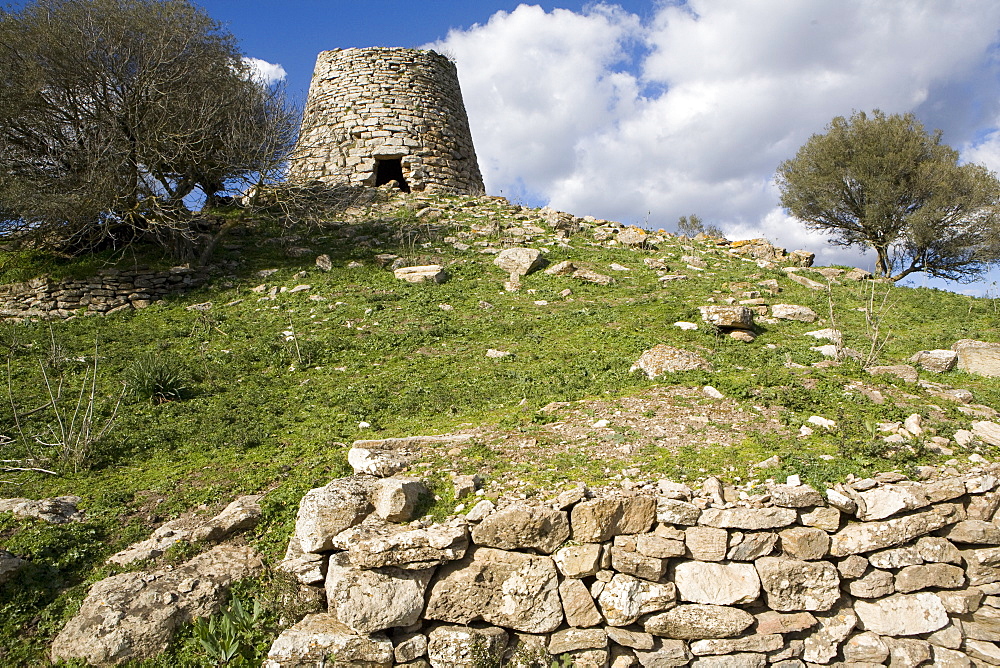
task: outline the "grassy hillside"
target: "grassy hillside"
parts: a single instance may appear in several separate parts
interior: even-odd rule
[[[92,582],[111,573],[102,560],[172,517],[200,506],[219,507],[241,494],[264,492],[265,519],[250,539],[273,563],[281,558],[302,492],[350,472],[345,456],[352,440],[421,434],[473,433],[471,445],[427,448],[416,471],[431,478],[439,498],[428,512],[442,517],[454,511],[448,473],[480,473],[488,494],[550,494],[577,480],[592,485],[672,479],[691,482],[716,474],[752,493],[763,479],[796,473],[817,487],[881,470],[945,463],[919,440],[902,447],[884,443],[876,425],[919,413],[932,433],[947,437],[977,418],[966,407],[889,376],[871,377],[856,360],[827,365],[805,332],[836,325],[849,345],[867,354],[877,336],[880,364],[902,363],[916,350],[946,348],[959,338],[998,340],[1000,303],[940,291],[847,281],[823,292],[791,282],[786,273],[734,257],[724,243],[667,237],[650,249],[636,250],[598,240],[600,224],[559,239],[540,214],[494,199],[403,197],[313,228],[288,231],[260,220],[225,241],[216,256],[218,268],[209,286],[138,311],[58,322],[0,323],[6,399],[0,411],[1,459],[20,459],[30,452],[60,476],[21,471],[2,475],[0,497],[82,496],[85,523],[55,526],[0,515],[0,546],[33,561],[20,577],[0,591],[0,664],[34,664]],[[821,315],[821,321],[763,323],[753,344],[731,340],[702,324],[697,307],[734,297],[730,283],[757,283],[776,279],[782,291],[767,302],[807,305]],[[491,251],[520,245],[543,249],[550,263],[568,260],[616,279],[607,287],[538,272],[523,278],[520,291],[507,292]],[[716,368],[649,379],[628,369],[643,351],[659,343],[701,352]],[[445,284],[399,282],[376,255],[394,253],[410,264],[444,264],[451,277]],[[40,269],[73,276],[97,266],[9,256],[0,261],[1,280],[22,280]],[[1000,381],[951,372],[941,376],[921,371],[921,378],[972,391],[975,403],[1000,408]],[[62,434],[79,405],[92,405],[94,433],[117,416],[103,438],[75,440]],[[801,437],[798,428],[813,414],[836,420],[838,428]],[[646,258],[659,259],[687,280],[661,282]],[[681,256],[698,256],[708,264],[702,272],[688,269]],[[781,467],[762,471],[752,466],[777,453]],[[316,255],[329,254],[333,267],[328,273],[314,266]],[[700,323],[696,331],[674,327],[676,320]],[[720,390],[723,400],[703,394],[705,384]],[[972,453],[950,444],[959,463]],[[486,356],[488,348],[512,353],[500,359]],[[877,330],[866,319],[864,309],[878,318]],[[886,399],[878,404],[869,397],[874,388]]]

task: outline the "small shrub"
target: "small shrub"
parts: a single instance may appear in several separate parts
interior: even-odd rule
[[[125,369],[125,385],[135,397],[160,403],[182,399],[188,393],[190,381],[187,371],[178,358],[162,354],[147,354],[136,359]]]
[[[206,654],[209,661],[207,665],[220,666],[243,666],[256,665],[259,660],[254,644],[254,638],[258,625],[262,622],[264,611],[259,601],[255,601],[252,608],[246,607],[239,598],[233,598],[229,606],[218,614],[208,618],[197,618],[193,625],[194,636]]]

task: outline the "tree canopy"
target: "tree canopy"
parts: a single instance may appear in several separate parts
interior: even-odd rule
[[[196,198],[211,206],[219,195],[241,180],[266,178],[277,173],[294,142],[295,116],[279,89],[256,80],[231,34],[187,0],[36,0],[18,11],[0,8],[0,156],[0,231],[5,240],[77,252],[113,239],[152,238],[168,246],[193,239],[196,229],[186,203]]]
[[[896,281],[917,271],[955,281],[973,280],[1000,258],[1000,184],[993,172],[978,164],[959,164],[959,152],[941,142],[941,132],[928,133],[912,114],[887,115],[877,110],[869,114],[857,111],[849,118],[835,117],[824,134],[813,135],[799,150],[795,157],[780,164],[776,176],[783,206],[811,229],[828,232],[837,245],[871,247],[877,254],[877,273]]]

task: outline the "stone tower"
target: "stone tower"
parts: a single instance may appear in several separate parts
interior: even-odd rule
[[[440,191],[461,194],[483,194],[484,189],[454,63],[433,51],[398,48],[355,48],[320,52],[311,83],[299,141],[291,163],[290,177],[295,180],[317,180],[329,183],[376,186],[396,180],[405,191]]]

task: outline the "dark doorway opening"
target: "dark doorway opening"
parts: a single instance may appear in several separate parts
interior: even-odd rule
[[[397,181],[402,192],[409,193],[410,188],[403,175],[401,159],[380,159],[376,160],[375,186],[377,187],[391,182],[392,181]]]

